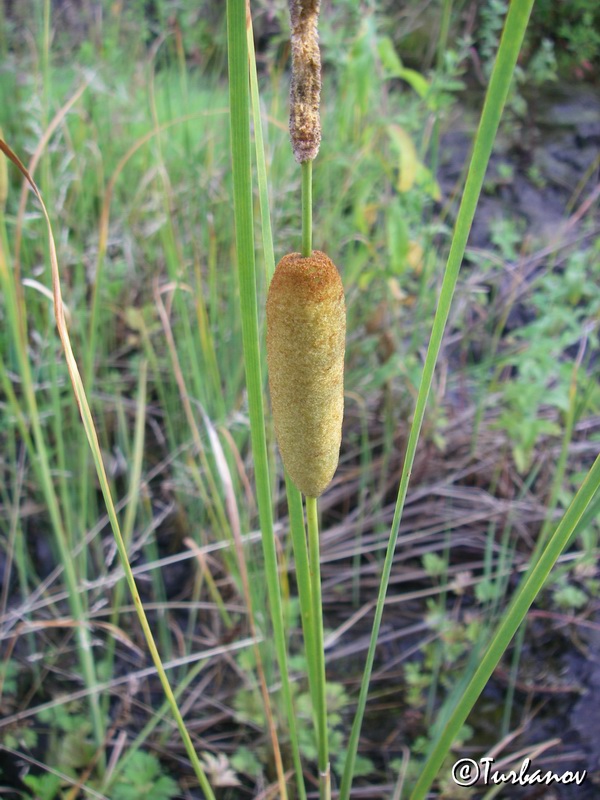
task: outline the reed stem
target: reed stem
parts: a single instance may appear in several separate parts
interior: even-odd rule
[[[324,800],[330,800],[330,770],[328,748],[327,721],[326,686],[321,585],[320,568],[319,532],[317,498],[306,497],[306,508],[312,597],[313,651],[316,662],[314,669],[316,676],[316,690],[313,697],[313,703],[316,709],[320,798]]]
[[[308,259],[312,254],[312,161],[306,161],[301,164],[302,182],[302,256]]]

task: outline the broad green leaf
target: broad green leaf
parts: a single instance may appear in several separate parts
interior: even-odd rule
[[[401,77],[404,69],[403,65],[395,50],[392,40],[388,36],[383,36],[379,38],[377,49],[381,63],[387,73],[386,77]]]
[[[399,171],[398,190],[402,193],[409,191],[413,186],[419,165],[419,161],[415,145],[411,137],[403,127],[394,124],[388,127],[389,134],[399,154]]]
[[[424,98],[429,93],[430,87],[430,83],[422,74],[415,70],[407,68],[403,68],[402,73],[400,77],[414,89],[420,97]]]
[[[386,78],[400,78],[410,85],[413,90],[421,97],[425,97],[429,93],[430,87],[430,83],[422,74],[415,70],[404,67],[400,58],[396,52],[392,40],[388,37],[384,37],[379,38],[378,47],[378,53],[383,67],[386,72]]]

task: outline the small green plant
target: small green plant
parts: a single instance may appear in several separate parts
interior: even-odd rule
[[[59,795],[62,783],[62,779],[57,775],[49,772],[37,775],[31,774],[23,776],[23,782],[28,788],[32,790],[35,800],[55,800]]]
[[[342,774],[346,752],[347,739],[343,727],[343,714],[350,704],[350,699],[344,686],[337,682],[328,681],[325,689],[328,716],[329,740],[329,749],[332,755],[332,770],[339,778]],[[318,743],[312,726],[313,712],[313,700],[310,691],[301,691],[297,683],[293,683],[294,705],[297,717],[300,753],[305,761],[315,763],[318,759]],[[238,721],[264,730],[266,723],[265,711],[258,692],[251,688],[241,688],[236,693],[233,704]],[[269,762],[270,759],[267,746],[256,746],[250,751],[246,745],[241,745],[230,761],[234,769],[244,774],[255,777],[263,772],[261,765]],[[357,775],[366,775],[374,769],[370,758],[361,757],[357,764]],[[293,658],[293,668],[304,675],[307,670],[306,659],[300,655]],[[246,654],[237,658],[241,669],[248,672],[252,659]]]
[[[580,588],[568,580],[565,576],[561,576],[552,589],[552,593],[553,603],[559,608],[569,611],[574,612],[581,609],[587,605],[589,601],[588,594]]]
[[[76,772],[92,762],[95,750],[91,735],[92,731],[89,719],[85,716],[77,706],[58,706],[41,711],[38,715],[38,719],[49,731],[47,750],[45,757],[48,763],[60,765],[61,770],[66,774],[75,776]]]
[[[574,0],[568,3],[556,3],[551,0],[538,0],[535,5],[532,20],[530,38],[547,40],[553,44],[557,62],[561,72],[571,76],[574,74],[581,78],[590,77],[600,62],[600,13],[596,0]]]
[[[17,680],[20,670],[18,662],[13,659],[10,659],[0,662],[0,703],[1,703],[3,695],[16,695],[17,685]]]
[[[593,246],[589,251],[577,252],[569,255],[560,274],[550,275],[532,291],[529,302],[535,316],[534,320],[511,333],[513,352],[501,360],[505,368],[510,368],[512,376],[501,383],[500,413],[496,425],[507,433],[513,444],[512,452],[518,471],[523,474],[530,469],[535,448],[541,436],[557,436],[561,433],[560,418],[569,412],[573,372],[572,365],[564,356],[568,349],[577,346],[585,336],[597,343],[598,332],[590,323],[600,312],[600,292],[594,276],[597,272]],[[593,375],[582,369],[578,375],[577,380],[581,401],[577,408],[577,415],[600,408],[600,393]],[[502,245],[507,256],[513,251],[513,241],[504,233],[497,243]]]
[[[116,800],[170,800],[179,794],[179,787],[175,780],[163,773],[160,763],[156,757],[150,753],[138,751],[130,760],[123,772],[113,786],[111,796]]]

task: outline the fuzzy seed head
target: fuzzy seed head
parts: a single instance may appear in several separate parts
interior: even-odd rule
[[[338,464],[343,412],[343,381],[346,321],[343,288],[340,276],[333,262],[323,253],[314,250],[312,256],[306,259],[297,253],[288,254],[278,264],[270,285],[267,301],[267,353],[270,392],[276,435],[284,466],[296,486],[308,497],[319,497],[330,482]]]
[[[318,153],[321,139],[321,129],[319,112],[321,83],[321,64],[317,29],[320,6],[320,0],[289,0],[291,27],[292,69],[290,96],[290,132],[292,147],[296,161],[300,163],[314,159]]]

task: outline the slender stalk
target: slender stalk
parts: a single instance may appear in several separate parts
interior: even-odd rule
[[[127,550],[131,542],[138,509],[142,471],[146,417],[147,369],[148,362],[144,359],[140,363],[139,371],[138,394],[133,450],[129,488],[130,500],[127,505],[123,525],[123,537]],[[124,593],[126,589],[124,582],[120,580],[114,585],[112,600],[113,607],[110,619],[111,625],[118,627]],[[116,645],[115,637],[110,637],[106,644],[105,661],[108,666],[107,674],[113,674],[113,670]],[[110,696],[106,695],[104,703],[104,712],[108,718]]]
[[[366,705],[368,689],[398,535],[399,527],[435,367],[461,264],[493,145],[534,0],[523,0],[510,5],[502,38],[488,89],[459,212],[434,320],[417,399],[406,452],[392,525],[381,578],[371,638],[355,717],[349,742],[347,757],[339,796],[340,800],[349,800],[360,731]]]
[[[248,398],[252,448],[256,474],[256,488],[268,593],[277,657],[282,680],[281,689],[288,721],[291,746],[300,798],[306,798],[287,659],[287,643],[285,635],[273,525],[272,506],[264,418],[262,371],[260,357],[253,226],[253,210],[250,135],[250,118],[248,56],[246,30],[246,0],[227,0],[227,23],[230,94],[230,114],[235,226],[236,230],[239,293],[240,299],[244,361]]]
[[[113,525],[113,531],[122,566],[124,570],[126,579],[148,647],[165,695],[178,728],[186,751],[200,785],[208,800],[216,800],[215,796],[202,767],[180,711],[165,671],[147,618],[137,588],[129,562],[126,547],[119,529]]]
[[[169,701],[165,699],[159,709],[155,710],[142,729],[128,747],[127,751],[122,756],[109,774],[105,776],[105,781],[101,786],[102,793],[108,795],[109,791],[119,777],[125,771],[128,764],[134,756],[146,743],[153,731],[164,721],[169,725],[169,721],[165,719],[170,709]],[[201,660],[194,664],[191,668],[176,685],[174,689],[175,698],[179,702],[186,690],[206,666],[205,660]],[[166,739],[170,737],[171,729],[166,727],[163,737]]]
[[[312,256],[312,161],[306,161],[301,164],[302,182],[302,254],[304,258]]]
[[[314,697],[318,680],[316,669],[316,658],[314,642],[314,633],[312,599],[312,583],[302,504],[302,495],[286,473],[285,477],[286,483],[287,498],[290,520],[290,529],[294,554],[297,583],[307,664],[310,695]],[[316,728],[316,709],[313,702],[313,714]]]
[[[324,644],[321,587],[318,511],[316,498],[306,497],[306,508],[308,535],[308,542],[312,598],[312,619],[314,628],[313,637],[315,663],[314,670],[316,674],[316,691],[312,700],[316,705],[319,777],[320,795],[321,800],[330,800],[330,769],[328,749],[325,658],[324,660]]]
[[[310,576],[309,561],[301,493],[286,473],[285,478],[292,544],[294,554],[296,575],[307,661],[309,687],[317,685],[313,667],[315,663],[312,630],[312,593]],[[269,209],[267,175],[260,110],[259,91],[252,31],[252,20],[248,19],[247,39],[249,55],[251,96],[259,194],[262,240],[265,265],[265,276],[268,282],[272,277],[275,267],[272,231]],[[309,234],[312,221],[309,214],[308,220]]]
[[[301,561],[297,563],[302,617],[308,668],[309,685],[313,709],[318,750],[319,782],[321,800],[328,800],[331,791],[327,728],[326,683],[324,655],[324,645],[320,571],[320,557],[317,498],[306,497],[306,508],[308,532],[308,582],[303,574],[305,568],[306,544],[304,539],[304,553],[301,546],[294,545],[295,552],[301,555]],[[308,259],[312,254],[312,159],[301,162],[302,249],[302,256]],[[302,590],[308,588],[310,600],[308,608]],[[288,503],[291,497],[288,490]],[[300,537],[297,533],[295,540]]]

